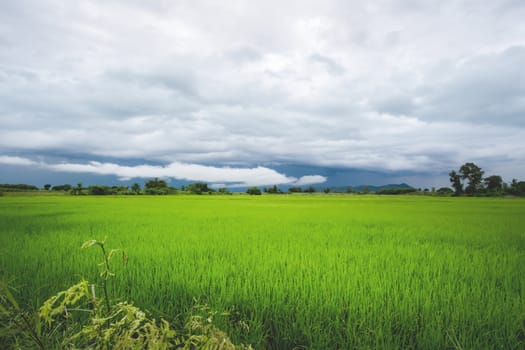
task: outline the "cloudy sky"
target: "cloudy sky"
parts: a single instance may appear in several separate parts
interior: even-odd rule
[[[448,185],[447,172],[473,160],[489,174],[501,174],[506,181],[525,178],[525,2],[521,0],[466,1],[403,0],[361,1],[270,1],[120,1],[116,0],[82,1],[19,0],[0,2],[0,182],[31,182],[41,186],[43,181],[74,179],[85,182],[142,180],[156,176],[174,180],[201,181],[235,186],[281,184],[380,184],[405,181],[416,186]]]

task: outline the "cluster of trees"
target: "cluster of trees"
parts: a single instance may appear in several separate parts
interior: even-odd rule
[[[506,194],[520,196],[525,196],[525,182],[514,179],[510,184],[505,183],[500,175],[491,175],[483,178],[485,172],[478,166],[475,163],[469,162],[462,165],[458,171],[453,170],[449,174],[451,184],[453,188],[454,195],[458,196],[462,195],[479,196],[497,196]]]
[[[184,188],[187,192],[194,194],[202,194],[215,192],[215,190],[211,188],[209,188],[208,184],[203,182],[196,182],[198,183],[193,183],[189,185]]]
[[[185,193],[197,194],[201,195],[202,194],[222,194],[220,195],[226,194],[230,194],[232,193],[227,190],[227,188],[223,187],[216,190],[208,186],[208,184],[203,182],[196,182],[198,183],[193,183],[187,186],[183,186],[182,185],[181,190],[187,192]]]
[[[261,195],[263,191],[264,193],[273,194],[283,194],[287,193],[285,192],[275,185],[272,186],[268,188],[263,188],[263,190],[262,191],[256,186],[251,187],[246,190],[246,193],[252,195]],[[313,193],[317,191],[314,187],[311,186],[305,189],[304,189],[300,187],[291,187],[288,189],[288,193]],[[325,188],[325,193],[329,193],[329,188],[327,192]]]
[[[231,194],[226,188],[221,188],[217,190],[209,187],[207,183],[201,182],[191,184],[186,186],[182,186],[180,190],[175,187],[170,187],[165,180],[154,178],[145,182],[143,188],[137,183],[135,183],[131,186],[117,186],[95,185],[84,187],[79,182],[76,187],[69,184],[54,186],[47,184],[44,187],[45,190],[63,191],[68,192],[74,195],[139,195],[143,194],[150,195],[162,195],[175,194],[179,192],[195,194],[211,194],[215,193],[220,194]]]
[[[508,193],[513,195],[520,196],[525,196],[525,181],[518,181],[515,179],[514,178],[508,187]]]
[[[67,192],[71,190],[72,189],[72,185],[68,184],[54,186],[50,187],[52,186],[49,184],[47,184],[43,187],[47,190],[58,191],[63,191]]]
[[[254,186],[249,188],[246,191],[247,194],[252,195],[261,195],[261,191],[258,187]]]
[[[153,195],[162,195],[173,194],[177,192],[176,188],[168,186],[168,183],[164,180],[155,178],[145,182],[144,187],[145,188],[141,188],[140,184],[134,183],[131,187],[123,186],[107,186],[99,185],[91,186],[87,188],[88,194],[95,195],[138,195],[142,194]]]
[[[32,185],[22,184],[0,184],[0,192],[9,192],[30,191],[34,191],[38,190],[38,187]]]
[[[280,194],[284,193],[280,188],[275,185],[271,186],[273,187],[268,188],[264,188],[263,190],[265,193],[276,194]]]
[[[376,194],[383,195],[396,195],[407,194],[411,193],[418,192],[418,190],[414,188],[397,188],[395,189],[385,189],[377,191]]]
[[[405,188],[390,188],[382,189],[372,192],[371,192],[367,186],[364,187],[360,190],[355,190],[351,187],[341,188],[331,188],[317,189],[312,186],[302,189],[304,188],[296,186],[288,188],[288,193],[314,193],[320,191],[327,193],[353,193],[364,194],[373,193],[381,195],[397,195],[415,193],[422,193],[426,192],[430,193],[430,189],[416,189],[411,187]],[[269,188],[265,188],[261,191],[257,186],[247,188],[246,193],[252,195],[260,195],[262,192],[270,194],[286,194],[275,185]],[[431,194],[444,195],[450,195],[454,192],[450,188],[445,187],[435,191],[434,187]]]
[[[93,195],[123,195],[138,194],[131,190],[126,186],[111,186],[97,185],[93,185],[95,186],[90,186],[86,189],[88,194]],[[83,194],[83,189],[79,190],[81,191],[77,191],[73,194]]]
[[[131,187],[125,186],[117,186],[95,185],[84,187],[81,182],[74,186],[67,184],[53,186],[49,184],[44,185],[44,189],[49,191],[61,191],[68,192],[74,195],[83,195],[87,194],[92,195],[128,195],[151,194],[166,194],[173,193],[177,190],[168,186],[166,181],[155,178],[146,182],[143,190],[138,183],[134,183]]]
[[[177,189],[171,189],[166,181],[158,178],[154,178],[145,182],[144,187],[144,193],[150,195],[166,195],[170,193],[175,193]],[[141,194],[140,184],[136,183],[132,185],[132,190],[136,194]]]
[[[313,186],[307,187],[309,188],[304,189],[300,187],[291,187],[287,190],[291,193],[302,193],[300,192],[309,193],[313,193],[317,192],[316,188],[313,187]],[[330,189],[329,188],[325,188],[324,191],[325,193],[329,193],[330,191]]]

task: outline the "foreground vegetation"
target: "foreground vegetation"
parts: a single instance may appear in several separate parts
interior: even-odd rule
[[[522,199],[349,196],[233,196],[99,197],[63,196],[59,197],[0,197],[0,270],[2,279],[15,287],[15,296],[27,308],[37,309],[47,298],[85,278],[92,279],[100,274],[93,262],[100,259],[96,251],[78,251],[81,244],[90,238],[106,239],[113,246],[126,249],[129,260],[127,264],[114,264],[115,282],[108,285],[109,294],[117,296],[175,324],[180,324],[197,302],[225,313],[215,323],[237,343],[250,343],[257,349],[414,348],[422,349],[451,348],[494,348],[519,349],[525,347],[525,203]]]
[[[113,249],[108,251],[103,241],[89,240],[83,244],[81,248],[100,247],[102,254],[100,291],[102,296],[97,295],[97,285],[84,280],[53,296],[44,302],[36,313],[21,307],[8,286],[0,282],[0,343],[3,349],[81,349],[104,350],[115,349],[138,350],[165,350],[169,349],[192,350],[251,350],[250,346],[234,345],[225,334],[212,324],[216,313],[206,305],[196,305],[188,317],[183,327],[175,328],[165,319],[158,320],[149,317],[144,311],[127,302],[118,302],[113,305],[108,292],[108,282],[114,275],[110,268],[110,260],[120,250]],[[126,259],[125,251],[121,255]]]

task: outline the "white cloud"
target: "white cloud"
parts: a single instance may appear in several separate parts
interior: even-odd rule
[[[104,163],[93,161],[85,164],[75,163],[55,163],[35,162],[26,158],[7,156],[0,156],[0,164],[27,166],[37,166],[41,168],[58,172],[95,174],[100,175],[113,175],[118,177],[122,180],[129,180],[135,178],[173,178],[179,180],[212,182],[216,186],[236,187],[259,186],[278,184],[289,184],[300,185],[320,183],[326,181],[326,177],[315,175],[304,176],[299,179],[287,176],[267,167],[242,168],[210,166],[175,162],[162,166],[147,165],[127,166],[111,163]]]
[[[38,163],[29,159],[20,157],[10,156],[0,156],[0,164],[9,165],[20,165],[24,166],[37,165]]]
[[[284,184],[292,182],[296,180],[295,178],[286,176],[266,167],[246,168],[218,167],[176,162],[163,166],[142,165],[136,166],[123,166],[111,163],[90,162],[89,164],[68,164],[70,163],[47,165],[46,167],[56,171],[67,172],[88,173],[104,175],[115,175],[122,179],[162,177],[160,178],[173,178],[181,180],[229,183],[229,187],[236,187],[253,186],[275,184]]]
[[[293,185],[298,186],[310,185],[314,184],[318,184],[326,182],[327,178],[328,177],[317,175],[305,175],[307,176],[303,176],[293,183]]]

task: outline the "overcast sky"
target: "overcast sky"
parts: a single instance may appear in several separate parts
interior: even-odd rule
[[[154,176],[240,185],[295,184],[329,183],[330,179],[317,173],[289,174],[277,171],[273,165],[294,164],[321,168],[360,169],[385,173],[427,176],[430,182],[449,183],[446,173],[471,160],[489,172],[502,175],[506,181],[525,176],[525,0],[461,1],[407,0],[385,1],[120,1],[116,0],[84,1],[19,0],[0,2],[0,182],[17,182],[1,168],[62,173],[113,175],[122,180]]]

